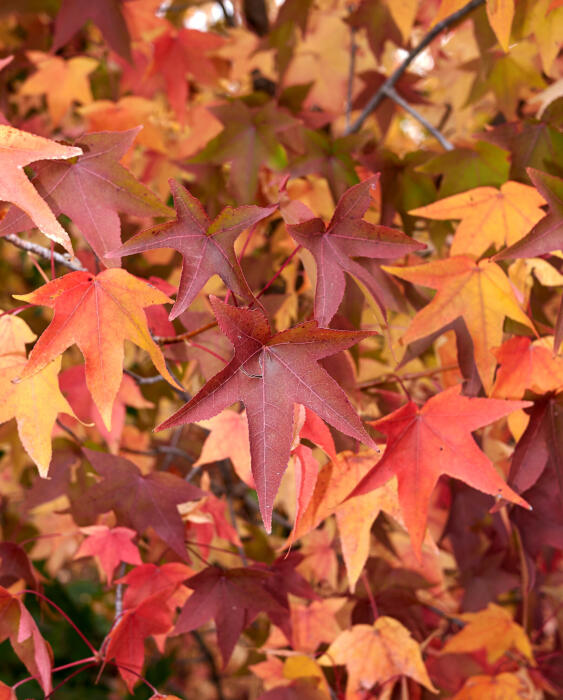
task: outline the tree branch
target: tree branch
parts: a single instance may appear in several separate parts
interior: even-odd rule
[[[443,146],[445,150],[450,151],[454,149],[453,144],[441,134],[439,130],[435,127],[422,115],[398,94],[394,88],[390,87],[385,90],[386,97],[388,97],[401,107],[426,128],[428,132],[432,134],[439,142]]]
[[[51,250],[40,245],[25,240],[14,234],[3,236],[3,239],[11,243],[15,246],[28,252],[34,253],[47,260],[53,259],[59,263],[74,271],[86,271],[86,268],[77,260],[72,260],[67,256]]]
[[[353,88],[354,80],[357,49],[356,36],[356,27],[350,27],[350,56],[347,89],[346,112],[346,128],[350,129],[352,108]]]
[[[479,6],[484,4],[485,0],[472,0],[459,10],[453,13],[437,24],[428,32],[418,45],[411,50],[404,60],[392,74],[375,93],[366,105],[361,113],[348,129],[346,129],[345,135],[347,135],[358,132],[367,118],[377,107],[388,94],[389,88],[393,88],[399,79],[414,59],[444,30],[465,17],[473,10]]]

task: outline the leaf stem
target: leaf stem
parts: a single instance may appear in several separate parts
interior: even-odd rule
[[[15,594],[20,595],[28,594],[36,596],[53,607],[74,629],[88,647],[96,659],[98,656],[98,652],[87,638],[67,614],[55,603],[42,593],[28,589],[24,589]]]

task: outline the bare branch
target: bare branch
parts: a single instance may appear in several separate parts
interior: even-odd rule
[[[385,89],[385,94],[392,100],[401,107],[426,128],[428,132],[432,134],[446,150],[450,151],[454,149],[453,144],[439,132],[437,128],[432,125],[428,120],[398,94],[393,87]]]
[[[453,13],[437,24],[428,32],[418,45],[411,50],[404,60],[392,74],[375,93],[366,105],[362,112],[346,131],[346,135],[358,132],[367,118],[376,108],[387,95],[388,88],[393,88],[399,79],[411,63],[441,32],[465,17],[476,8],[485,3],[485,0],[472,0],[459,10]]]
[[[49,249],[29,241],[22,239],[15,234],[8,234],[2,238],[17,247],[28,252],[34,253],[47,260],[51,260],[51,256],[57,262],[74,271],[86,271],[86,268],[76,259],[73,260],[66,256],[57,252],[53,252]]]

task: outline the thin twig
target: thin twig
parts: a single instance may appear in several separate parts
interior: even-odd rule
[[[393,87],[385,89],[385,94],[393,101],[400,106],[427,129],[439,142],[443,146],[445,150],[449,151],[454,150],[453,144],[446,138],[422,115],[397,93]]]
[[[459,10],[453,13],[437,24],[428,32],[418,45],[411,50],[404,60],[392,74],[375,93],[366,105],[358,117],[344,133],[347,135],[358,132],[363,125],[368,116],[372,113],[387,95],[387,90],[394,87],[395,85],[411,63],[442,31],[465,17],[473,10],[483,4],[486,0],[472,0]]]
[[[216,327],[218,325],[217,321],[213,321],[192,331],[185,332],[176,336],[153,336],[153,340],[159,345],[170,344],[181,342],[188,340],[206,331]]]
[[[76,259],[72,260],[66,255],[53,251],[38,244],[25,240],[14,234],[3,236],[3,239],[11,243],[15,246],[25,251],[34,253],[47,260],[53,259],[59,263],[74,271],[87,271],[85,267]]]
[[[151,456],[157,456],[163,454],[168,456],[169,455],[178,457],[192,464],[197,460],[184,450],[173,445],[157,445],[149,450],[139,450],[125,446],[121,446],[119,450],[132,454]]]
[[[123,607],[124,583],[117,583],[116,588],[115,603],[115,607],[114,626],[118,623],[121,618],[123,614]],[[121,562],[120,565],[117,578],[120,579],[125,575],[125,571],[126,567],[125,562]]]
[[[207,662],[210,669],[212,681],[214,682],[217,692],[218,700],[226,700],[222,690],[221,677],[214,656],[207,646],[201,634],[196,630],[194,630],[190,633],[197,643],[201,651]]]
[[[133,379],[140,385],[148,385],[160,382],[167,381],[160,375],[156,375],[148,377],[144,377],[135,373],[127,369],[123,369],[124,373],[128,375]]]
[[[356,36],[357,27],[351,26],[350,29],[350,51],[349,70],[347,88],[346,111],[346,128],[350,129],[352,106],[353,90],[355,71],[357,49]]]

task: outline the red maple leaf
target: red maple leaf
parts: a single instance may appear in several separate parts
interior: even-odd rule
[[[514,411],[532,405],[528,402],[465,397],[460,394],[460,386],[455,386],[433,397],[420,409],[413,401],[370,425],[388,436],[387,446],[382,458],[362,479],[349,496],[353,497],[370,492],[396,475],[398,480],[399,501],[406,526],[410,534],[414,550],[420,554],[425,531],[431,494],[441,474],[447,474],[496,497],[501,497],[528,508],[529,504],[510,488],[495,470],[490,460],[479,448],[470,433]]]
[[[268,531],[271,526],[273,501],[289,459],[293,435],[294,403],[300,403],[308,407],[337,429],[369,445],[374,446],[342,389],[319,364],[318,360],[343,350],[372,334],[368,331],[363,332],[320,329],[315,320],[273,335],[266,317],[261,311],[235,308],[211,296],[211,302],[220,328],[234,346],[234,357],[225,368],[209,380],[195,397],[155,430],[162,430],[211,417],[241,399],[247,412],[251,450],[252,470],[264,523]]]
[[[170,180],[178,219],[138,233],[120,248],[112,252],[111,257],[123,256],[160,248],[174,248],[182,254],[183,264],[177,299],[170,315],[171,320],[177,317],[191,305],[200,290],[212,275],[218,274],[227,287],[246,300],[253,301],[253,295],[244,277],[234,250],[234,242],[243,231],[270,215],[277,207],[242,206],[237,208],[225,207],[214,221],[210,220],[200,203],[189,191],[174,180]]]
[[[138,549],[130,540],[136,536],[136,532],[128,528],[121,527],[109,528],[104,525],[95,525],[89,527],[81,528],[81,532],[87,536],[74,556],[74,559],[89,556],[97,556],[103,571],[107,577],[108,585],[111,585],[114,572],[121,561],[136,565],[142,564]]]
[[[371,202],[370,191],[375,187],[379,176],[374,176],[348,189],[339,200],[330,223],[326,226],[320,218],[312,218],[297,224],[288,224],[287,229],[295,241],[311,251],[317,264],[317,283],[315,297],[315,317],[321,326],[327,327],[336,312],[345,292],[345,273],[357,278],[368,290],[383,309],[382,294],[376,275],[354,258],[392,259],[426,246],[406,236],[400,230],[370,224],[362,219]]]
[[[267,572],[244,568],[225,570],[215,566],[210,566],[187,581],[186,585],[194,590],[181,612],[174,629],[174,634],[186,633],[198,628],[210,619],[215,619],[218,643],[225,665],[229,659],[235,645],[243,631],[261,611],[289,616],[289,611],[273,598],[265,586],[271,575]]]
[[[80,516],[93,519],[95,514],[113,510],[120,525],[133,528],[141,535],[149,525],[179,555],[186,559],[186,550],[184,544],[184,525],[176,506],[181,503],[202,498],[203,491],[172,474],[161,472],[152,473],[144,476],[133,463],[126,459],[84,448],[84,454],[103,480],[89,488],[80,499]]]

